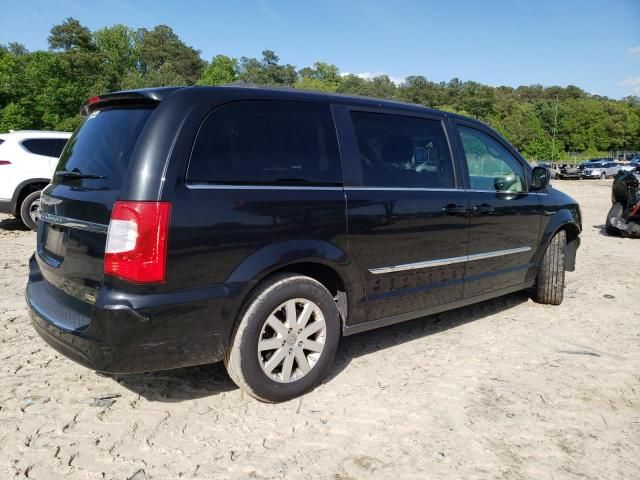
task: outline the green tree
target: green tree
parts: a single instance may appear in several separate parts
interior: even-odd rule
[[[50,49],[66,51],[75,50],[97,50],[90,30],[86,27],[80,24],[80,22],[72,17],[68,17],[62,24],[52,27],[48,40]]]
[[[106,78],[104,80],[108,90],[114,90],[122,88],[124,77],[128,74],[136,71],[139,61],[138,47],[136,33],[133,29],[121,24],[118,24],[113,26],[104,28],[97,31],[93,34],[95,42],[103,62],[103,71]]]
[[[341,84],[338,89],[338,92],[343,93],[355,95],[368,95],[368,81],[353,74],[349,74],[342,77]]]
[[[29,53],[28,49],[22,44],[18,42],[10,42],[6,45],[7,46],[0,44],[0,52],[10,54],[15,56],[19,56],[24,55]]]
[[[200,51],[186,45],[173,31],[168,25],[158,25],[153,30],[141,29],[136,33],[140,65],[140,70],[144,77],[148,77],[155,87],[159,81],[163,85],[169,85],[173,83],[163,83],[180,81],[189,85],[195,84],[200,77],[205,64],[200,55]]]
[[[200,78],[197,82],[198,85],[221,85],[235,82],[238,76],[238,62],[236,59],[223,55],[217,55],[212,60],[210,64],[204,69]]]
[[[446,101],[445,96],[445,90],[442,84],[437,84],[430,81],[424,76],[408,76],[402,84],[398,88],[398,94],[399,98],[405,101],[413,103],[418,103],[433,108],[443,105]]]
[[[26,112],[25,108],[18,104],[14,103],[10,103],[0,110],[0,132],[6,132],[10,130],[18,130],[27,128],[31,125],[31,121]]]
[[[315,62],[312,67],[306,67],[298,71],[299,78],[295,86],[299,88],[322,91],[335,92],[340,88],[342,81],[338,68],[334,65],[322,62]]]
[[[495,94],[493,88],[474,82],[465,82],[461,89],[461,105],[464,110],[468,112],[476,118],[485,119],[492,113],[495,100]]]
[[[521,152],[525,151],[533,142],[537,141],[538,146],[546,136],[539,119],[536,115],[533,105],[526,103],[520,103],[516,100],[511,98],[505,98],[496,103],[493,114],[487,119],[491,125],[503,134]]]
[[[261,59],[242,57],[239,63],[239,80],[247,83],[259,85],[278,85],[293,86],[297,79],[298,75],[295,66],[289,64],[283,65],[279,64],[279,58],[272,50],[263,50]]]

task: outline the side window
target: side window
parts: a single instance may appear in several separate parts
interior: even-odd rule
[[[52,157],[56,157],[59,158],[65,145],[66,145],[67,141],[66,139],[55,139],[54,142],[51,154]]]
[[[53,144],[56,140],[48,139],[27,139],[22,142],[22,146],[29,152],[37,155],[48,156],[53,156],[52,154]]]
[[[500,144],[488,135],[472,128],[458,125],[470,177],[470,188],[476,190],[501,191],[520,192],[525,191],[525,179],[523,166]]]
[[[241,101],[224,105],[210,113],[203,122],[197,135],[189,164],[187,176],[187,181],[229,184],[264,184],[341,185],[342,179],[336,135],[329,105],[316,103],[268,101]]]
[[[359,154],[363,175],[363,186],[394,187],[452,188],[455,184],[452,164],[448,145],[441,121],[408,116],[352,111],[351,115],[359,148]]]

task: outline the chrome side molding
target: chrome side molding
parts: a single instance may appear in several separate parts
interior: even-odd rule
[[[479,260],[496,257],[521,253],[532,251],[531,246],[501,250],[483,253],[425,261],[369,269],[372,274],[379,274],[396,272],[410,270],[429,268],[453,264]]]

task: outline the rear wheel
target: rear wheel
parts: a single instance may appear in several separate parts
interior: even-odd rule
[[[558,305],[562,303],[565,280],[565,260],[566,232],[561,229],[552,239],[548,246],[539,269],[536,281],[534,296],[534,300],[539,303],[545,304]]]
[[[231,378],[238,386],[257,399],[269,402],[285,401],[303,394],[314,388],[323,378],[331,365],[337,348],[339,337],[339,314],[334,300],[329,291],[320,283],[309,277],[291,274],[276,275],[261,285],[247,303],[232,341],[225,354],[225,364]]]
[[[621,202],[615,202],[612,206],[607,215],[606,222],[606,232],[608,235],[615,236],[620,235],[621,231],[613,225],[612,220],[614,218],[622,218],[624,208]]]
[[[39,190],[27,195],[20,206],[20,218],[25,225],[34,231],[37,230],[37,218],[40,201],[41,191]]]

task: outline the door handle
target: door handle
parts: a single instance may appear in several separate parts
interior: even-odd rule
[[[465,206],[458,205],[454,204],[449,204],[442,208],[442,211],[447,215],[454,215],[467,214],[469,209]]]
[[[494,212],[494,207],[488,204],[484,203],[484,204],[477,205],[473,207],[473,209],[474,213],[479,214],[488,214]]]

